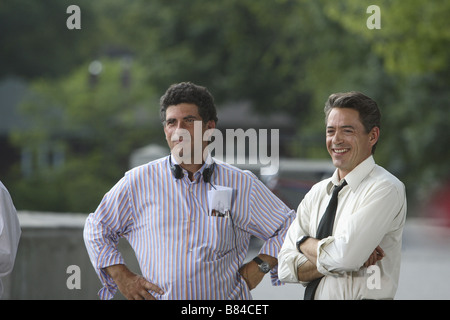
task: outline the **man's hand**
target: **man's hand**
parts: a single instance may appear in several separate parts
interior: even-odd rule
[[[148,282],[145,278],[130,271],[125,265],[119,264],[120,265],[115,265],[104,268],[105,271],[111,276],[118,287],[119,291],[123,294],[126,299],[131,300],[155,300],[155,297],[148,292],[149,289],[160,294],[165,293],[159,287],[152,283]]]
[[[372,265],[376,264],[376,262],[382,259],[385,255],[385,254],[381,247],[379,246],[378,245],[369,257],[368,260],[364,263],[364,267],[366,267],[366,268]]]

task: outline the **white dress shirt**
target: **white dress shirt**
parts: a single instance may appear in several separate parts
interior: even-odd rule
[[[3,184],[0,181],[0,298],[3,293],[3,287],[1,278],[7,275],[12,271],[14,264],[17,250],[21,233],[19,222],[16,211],[9,193]]]
[[[348,184],[339,194],[337,211],[332,235],[319,241],[317,252],[317,269],[324,275],[316,291],[315,299],[393,299],[398,286],[401,257],[402,232],[406,216],[406,197],[404,184],[383,168],[375,164],[374,158],[370,156],[344,177]],[[322,181],[313,186],[298,207],[296,219],[290,227],[279,255],[279,277],[282,282],[299,282],[306,286],[307,282],[298,281],[297,269],[308,259],[296,249],[296,242],[305,235],[315,237],[319,223],[331,197],[333,186],[340,184],[337,169],[331,178]],[[373,266],[366,269],[363,265],[378,245],[385,251],[385,257]]]

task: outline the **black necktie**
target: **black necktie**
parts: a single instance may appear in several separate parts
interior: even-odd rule
[[[331,198],[324,214],[319,224],[316,236],[317,239],[322,239],[331,235],[332,233],[335,217],[338,201],[338,194],[343,187],[348,183],[344,180],[342,184],[334,188]],[[322,277],[309,282],[305,290],[304,300],[314,300],[315,292],[322,278]]]

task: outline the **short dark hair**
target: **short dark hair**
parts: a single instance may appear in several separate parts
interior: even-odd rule
[[[327,123],[330,111],[334,108],[350,108],[358,111],[360,120],[362,122],[367,134],[375,127],[381,128],[381,113],[376,102],[369,97],[360,92],[352,91],[351,92],[339,93],[335,93],[330,95],[324,107],[325,117],[325,123]],[[374,154],[377,143],[375,143],[372,148],[372,154]]]
[[[198,108],[198,112],[204,123],[212,120],[216,122],[218,121],[216,108],[213,97],[206,87],[201,86],[188,82],[181,82],[170,86],[160,100],[160,113],[161,121],[164,123],[166,116],[166,111],[169,106],[173,106],[182,103],[186,103],[195,104]]]

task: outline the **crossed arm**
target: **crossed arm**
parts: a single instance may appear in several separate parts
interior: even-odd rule
[[[380,245],[387,233],[401,227],[405,215],[406,201],[403,192],[390,184],[382,182],[372,192],[366,196],[363,203],[356,208],[351,207],[352,212],[340,220],[334,236],[320,240],[311,237],[302,243],[300,248],[302,254],[297,250],[296,243],[303,235],[311,235],[310,211],[315,209],[314,204],[317,200],[317,195],[313,194],[304,198],[299,207],[296,221],[289,228],[282,248],[278,256],[279,262],[278,274],[282,282],[307,282],[325,275],[357,270],[361,267],[367,267],[374,264],[386,255]]]
[[[316,266],[317,258],[317,247],[320,240],[313,238],[309,238],[299,246],[304,255],[307,257],[308,261],[300,266],[297,270],[298,281],[308,282],[320,277],[325,276],[318,271]],[[377,246],[368,259],[364,264],[364,268],[374,264],[385,256],[384,252],[380,246]]]

